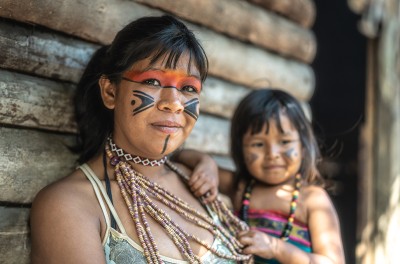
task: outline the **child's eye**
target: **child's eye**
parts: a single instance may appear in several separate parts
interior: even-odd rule
[[[261,142],[254,142],[249,145],[252,147],[257,147],[255,148],[262,147],[265,145]]]
[[[144,84],[154,86],[161,86],[161,83],[156,79],[148,79],[141,82]]]
[[[180,89],[180,90],[184,92],[193,93],[198,93],[199,90],[195,87],[193,86],[188,85],[183,87]]]

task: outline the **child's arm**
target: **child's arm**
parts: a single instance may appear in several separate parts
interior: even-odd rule
[[[309,216],[308,221],[312,244],[313,253],[308,253],[287,242],[275,237],[270,236],[260,231],[255,230],[245,231],[239,234],[238,239],[245,247],[243,253],[257,255],[264,258],[273,258],[277,260],[281,263],[289,264],[293,263],[298,264],[307,263],[340,264],[345,263],[344,255],[338,218],[335,210],[328,195],[321,187],[310,186],[304,201],[307,205],[309,212]]]
[[[223,194],[227,194],[232,191],[233,177],[232,172],[219,168],[213,158],[207,154],[194,150],[184,149],[173,157],[176,161],[185,165],[193,170],[191,177],[188,183],[192,192],[193,192],[195,196],[200,197],[206,194],[205,202],[211,202],[217,197],[218,191],[218,187]]]

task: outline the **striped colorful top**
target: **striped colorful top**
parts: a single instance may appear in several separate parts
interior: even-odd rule
[[[287,221],[287,216],[277,212],[271,211],[251,209],[249,207],[248,212],[248,223],[250,227],[255,227],[259,230],[268,234],[279,238],[284,228]],[[307,252],[312,253],[310,234],[309,233],[308,226],[302,223],[295,220],[293,224],[293,227],[288,240],[286,241]],[[255,256],[255,264],[274,263],[280,263],[273,259],[266,259]]]

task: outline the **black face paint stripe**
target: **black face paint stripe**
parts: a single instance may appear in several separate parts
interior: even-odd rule
[[[163,154],[165,151],[167,147],[168,142],[170,137],[170,135],[168,135],[165,141],[161,154]]]
[[[141,112],[150,108],[155,105],[154,98],[146,93],[145,93],[141,91],[134,90],[133,93],[133,95],[137,97],[141,100],[141,104],[136,108],[133,111],[133,115],[135,115]],[[133,105],[135,104],[131,102],[132,106]]]
[[[292,160],[297,156],[297,152],[292,148],[283,153],[286,155],[286,156]]]
[[[198,103],[199,105],[199,99],[197,98],[193,98],[195,99],[189,100],[189,101],[185,103],[184,112],[188,114],[188,115],[192,117],[196,120],[198,119],[197,108]]]

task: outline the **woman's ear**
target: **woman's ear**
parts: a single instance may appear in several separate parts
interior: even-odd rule
[[[114,109],[115,107],[115,103],[116,97],[115,88],[116,88],[114,84],[105,76],[101,76],[99,80],[100,91],[103,102],[105,106],[109,109]]]

